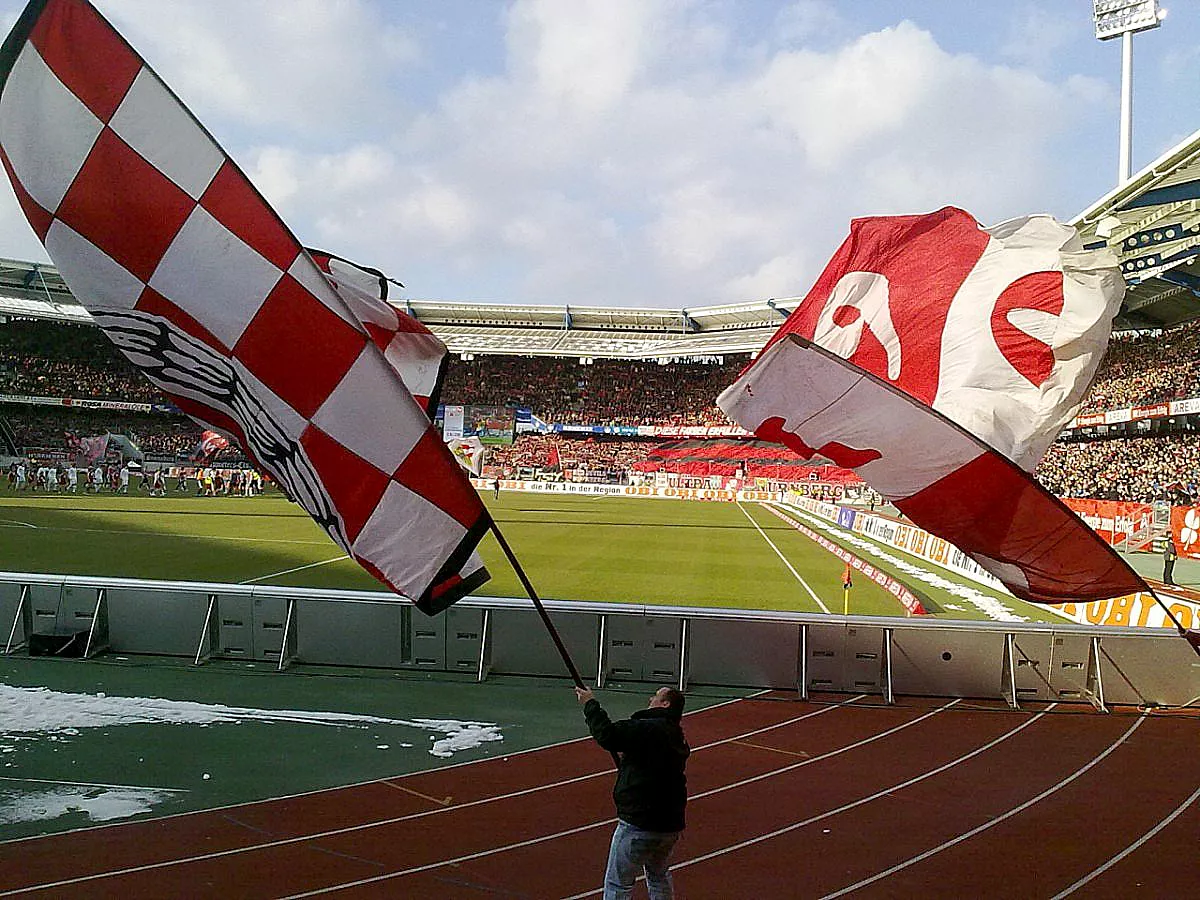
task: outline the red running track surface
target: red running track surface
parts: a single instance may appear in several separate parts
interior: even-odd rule
[[[1193,763],[1200,723],[1196,716],[1123,710],[1105,715],[1077,706],[1040,706],[1014,711],[999,703],[905,699],[893,707],[865,697],[799,702],[777,695],[727,703],[688,715],[684,724],[694,751],[689,764],[689,826],[672,857],[678,898],[989,897],[1200,897],[1200,872],[1189,862],[1200,821],[1200,768]],[[257,898],[262,897],[597,898],[612,825],[611,760],[590,741],[582,740],[539,750],[362,785],[260,803],[0,844],[0,896]]]

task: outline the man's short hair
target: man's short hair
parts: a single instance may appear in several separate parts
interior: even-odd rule
[[[685,702],[685,695],[677,689],[668,687],[661,690],[661,694],[667,703],[667,709],[673,714],[677,716],[681,716],[684,710]]]

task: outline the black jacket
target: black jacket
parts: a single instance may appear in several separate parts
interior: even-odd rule
[[[685,766],[690,750],[681,727],[679,716],[664,708],[649,708],[635,712],[630,719],[612,722],[597,700],[592,699],[585,704],[583,711],[591,734],[600,746],[614,754],[619,761],[618,774],[613,794],[619,819],[636,827],[651,831],[670,832],[683,830],[686,786]]]

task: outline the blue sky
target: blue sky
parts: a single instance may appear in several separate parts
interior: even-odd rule
[[[1010,0],[978,4],[945,0],[513,0],[98,0],[97,4],[241,165],[304,242],[386,270],[419,299],[679,307],[804,294],[856,215],[914,213],[957,204],[987,224],[1034,211],[1069,219],[1116,184],[1120,43],[1095,41],[1089,0]],[[1200,1],[1164,0],[1169,13],[1162,28],[1134,37],[1134,169],[1139,169],[1200,127]],[[0,256],[46,259],[5,184],[0,193]],[[0,0],[0,21],[9,26],[24,4]]]

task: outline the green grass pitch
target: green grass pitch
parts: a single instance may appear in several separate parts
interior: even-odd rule
[[[821,611],[813,593],[834,613],[842,612],[841,562],[756,504],[742,504],[503,493],[499,500],[484,498],[540,595],[544,598],[772,610]],[[221,498],[20,494],[0,490],[0,568],[11,571],[374,590],[381,586],[342,553],[302,510],[276,494],[255,498]],[[520,584],[490,534],[479,548],[493,577],[479,593],[497,596],[523,596]],[[851,594],[850,612],[871,615],[903,615],[898,600],[860,577]],[[1045,613],[1008,599],[1018,613],[1044,619]],[[912,585],[940,606],[947,598],[919,584]],[[944,613],[957,618],[983,617],[971,609]]]

